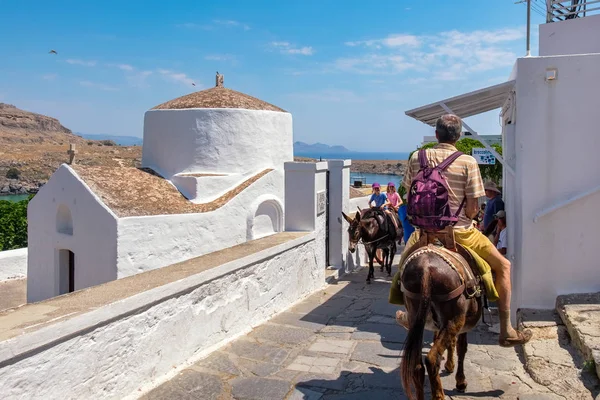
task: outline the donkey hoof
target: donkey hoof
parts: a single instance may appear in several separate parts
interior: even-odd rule
[[[454,369],[454,365],[452,364],[450,364],[446,363],[444,368],[447,373],[453,373]]]
[[[467,382],[465,381],[461,383],[457,383],[456,388],[457,391],[461,393],[464,393],[466,390],[467,386]]]

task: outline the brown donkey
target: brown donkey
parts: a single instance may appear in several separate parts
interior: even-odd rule
[[[423,335],[425,329],[435,332],[434,342],[425,359],[425,364],[430,380],[433,400],[441,400],[445,398],[439,373],[441,360],[445,350],[448,349],[448,359],[445,370],[452,372],[454,368],[453,351],[456,345],[458,360],[456,379],[456,389],[461,392],[465,391],[467,384],[464,373],[464,361],[467,350],[467,332],[477,325],[482,312],[482,302],[480,296],[468,298],[465,294],[464,265],[450,261],[451,257],[445,255],[444,251],[436,249],[437,246],[429,245],[414,252],[408,256],[401,280],[402,288],[405,298],[405,304],[410,328],[403,349],[403,359],[401,365],[401,380],[406,394],[410,400],[423,400],[425,372],[422,359]],[[412,390],[413,386],[417,397]]]

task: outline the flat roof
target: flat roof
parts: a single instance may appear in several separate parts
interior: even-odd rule
[[[515,84],[515,80],[511,80],[506,82],[474,91],[419,107],[405,112],[405,114],[430,126],[434,126],[438,117],[448,112],[440,105],[443,103],[462,119],[470,116],[480,114],[498,108],[502,107]]]

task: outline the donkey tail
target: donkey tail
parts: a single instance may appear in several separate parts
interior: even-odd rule
[[[418,310],[409,331],[403,347],[403,359],[401,367],[401,380],[406,393],[409,399],[413,400],[413,393],[411,383],[415,383],[413,376],[418,372],[424,374],[424,371],[417,371],[417,369],[424,368],[421,361],[422,357],[423,338],[427,315],[431,300],[431,287],[429,266],[425,264],[423,271],[421,286],[421,297]]]

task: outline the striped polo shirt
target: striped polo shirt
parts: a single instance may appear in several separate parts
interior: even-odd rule
[[[465,195],[469,198],[477,198],[485,196],[484,185],[481,176],[479,167],[475,159],[469,155],[461,155],[445,171],[449,189],[449,200],[451,213],[454,215],[458,209]],[[426,150],[427,159],[431,168],[443,162],[448,156],[457,151],[455,146],[445,143],[440,143],[432,148]],[[413,178],[415,177],[419,170],[420,166],[418,158],[418,151],[415,151],[409,160],[402,184],[408,192]],[[471,228],[473,225],[473,221],[465,215],[464,207],[454,228]]]

